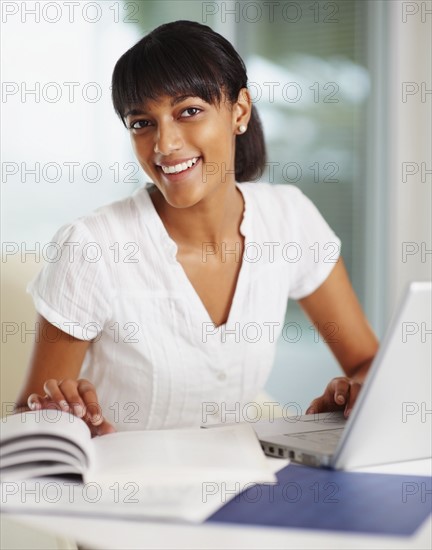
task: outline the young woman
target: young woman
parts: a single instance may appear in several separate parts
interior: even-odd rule
[[[343,409],[348,416],[378,345],[353,292],[339,252],[340,242],[309,200],[294,186],[250,182],[261,174],[266,160],[261,124],[248,91],[245,65],[228,41],[207,27],[190,21],[179,21],[160,26],[127,51],[115,65],[112,82],[113,106],[129,132],[137,159],[153,183],[126,199],[101,208],[91,214],[61,228],[53,239],[63,248],[60,260],[47,264],[30,286],[39,317],[41,339],[35,344],[27,378],[18,399],[17,410],[57,406],[86,419],[94,435],[129,429],[154,429],[199,425],[204,421],[220,421],[226,413],[254,399],[264,385],[273,362],[277,337],[282,331],[287,298],[295,298],[318,328],[331,326],[336,336],[328,343],[346,375],[330,381],[322,396],[312,402],[307,413]],[[311,247],[330,245],[333,251],[332,262],[316,261]]]

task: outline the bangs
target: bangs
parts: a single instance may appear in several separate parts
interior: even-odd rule
[[[156,38],[150,34],[125,53],[119,60],[115,67],[112,80],[112,97],[114,108],[122,120],[126,112],[130,109],[140,105],[149,100],[155,100],[164,95],[172,97],[181,96],[192,96],[199,97],[208,103],[219,104],[222,98],[223,90],[228,90],[223,67],[223,59],[215,59],[213,55],[206,55],[206,46],[202,40],[198,44],[191,36],[183,37],[168,34]]]

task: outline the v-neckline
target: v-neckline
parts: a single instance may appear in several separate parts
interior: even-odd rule
[[[170,236],[151,199],[148,188],[144,188],[146,196],[154,222],[159,229],[160,235],[164,242],[164,247],[171,262],[175,267],[182,279],[183,285],[192,301],[200,312],[200,317],[202,321],[210,324],[218,330],[230,325],[238,306],[248,273],[249,266],[249,262],[245,261],[245,252],[247,245],[251,240],[250,205],[247,199],[246,193],[240,184],[236,182],[236,187],[242,195],[244,204],[242,220],[240,224],[239,230],[244,239],[244,243],[242,261],[230,307],[227,319],[223,324],[217,326],[211,317],[201,298],[185,271],[182,265],[177,259],[178,247],[176,243]]]

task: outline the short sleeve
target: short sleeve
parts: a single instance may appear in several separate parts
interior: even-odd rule
[[[290,201],[291,221],[295,223],[291,228],[290,233],[294,238],[292,258],[296,260],[291,263],[290,290],[289,296],[297,300],[307,296],[319,288],[329,275],[339,258],[341,250],[341,241],[330,227],[311,200],[302,193],[298,188],[291,186],[292,190]]]
[[[112,294],[102,246],[90,233],[90,231],[80,221],[60,227],[46,248],[47,252],[45,256],[46,263],[39,273],[27,286],[27,291],[32,296],[36,310],[52,324],[76,338],[83,340],[91,340],[99,335],[110,316],[110,298]]]

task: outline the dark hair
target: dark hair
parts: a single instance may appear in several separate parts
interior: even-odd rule
[[[199,97],[210,104],[217,104],[226,99],[232,104],[237,100],[240,89],[247,87],[247,75],[244,62],[229,42],[209,27],[192,21],[176,21],[161,25],[144,37],[120,57],[115,66],[112,77],[112,98],[115,111],[125,124],[124,115],[131,107],[141,104],[146,100],[155,100],[161,95],[175,96],[184,94]],[[256,109],[253,105],[247,132],[236,137],[235,168],[236,181],[242,182],[257,179],[263,172],[266,156],[262,126]]]

